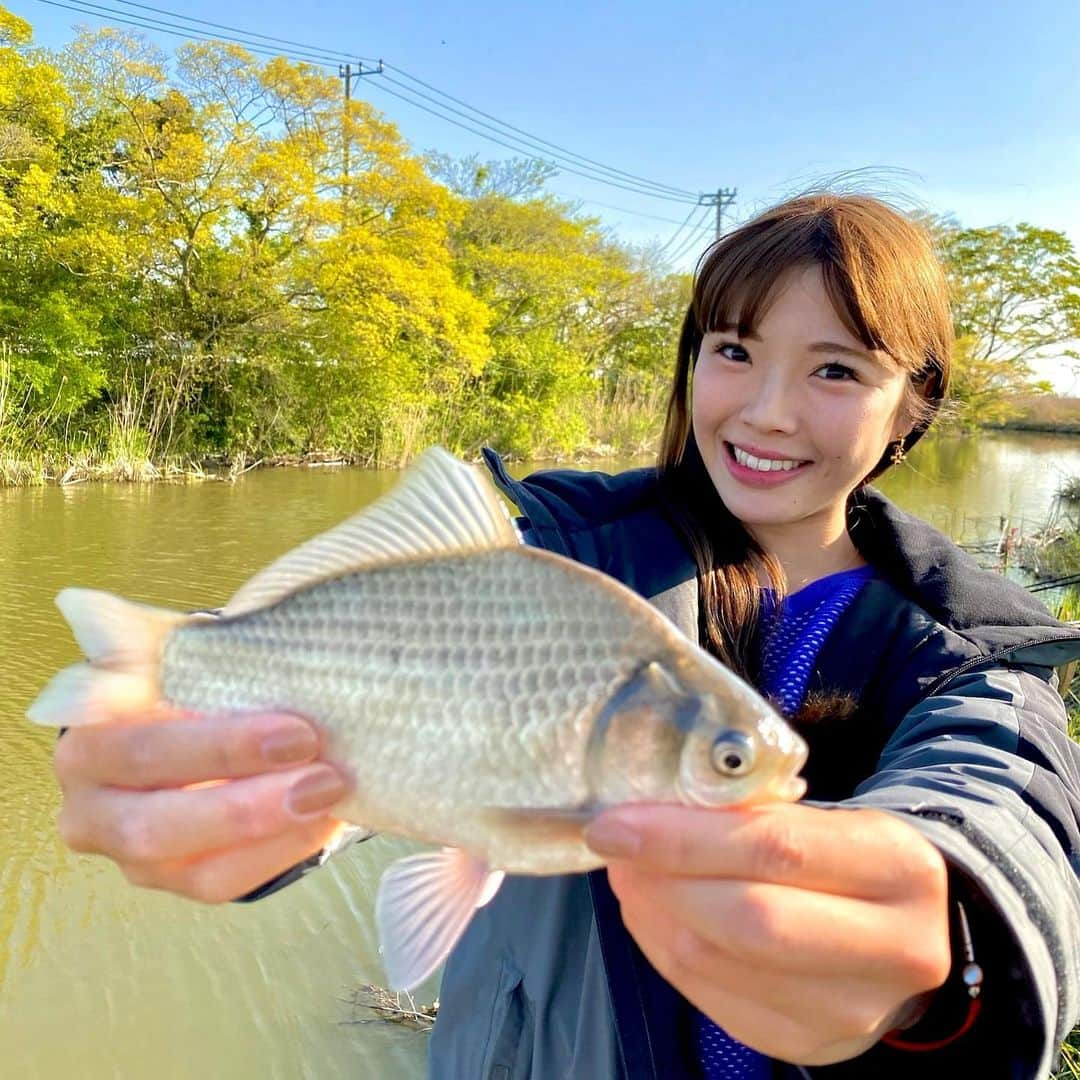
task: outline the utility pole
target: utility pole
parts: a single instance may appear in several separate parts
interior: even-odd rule
[[[716,206],[716,225],[715,238],[719,240],[723,231],[723,210],[734,202],[738,189],[718,189],[714,195],[702,195],[699,199],[699,205]]]
[[[346,195],[350,164],[350,146],[349,121],[352,81],[368,75],[382,74],[384,69],[383,62],[380,58],[377,69],[369,68],[365,69],[363,64],[358,62],[355,72],[350,62],[339,66],[339,76],[343,81],[344,96],[343,105],[343,171],[344,181],[342,187],[342,202],[346,202]]]

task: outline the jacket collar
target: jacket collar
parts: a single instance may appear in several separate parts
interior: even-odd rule
[[[901,509],[874,488],[864,488],[853,497],[849,513],[849,533],[862,554],[896,590],[940,624],[970,641],[980,653],[1055,665],[1080,655],[1080,630],[1055,620],[1037,598],[1018,584],[993,571],[985,570],[938,530]],[[694,562],[671,527],[648,535],[648,543],[655,555],[644,568],[637,559],[630,578],[595,549],[594,533],[618,524],[650,530],[660,516],[656,469],[636,469],[614,475],[566,469],[538,472],[519,482],[509,476],[497,454],[486,448],[483,456],[497,484],[528,519],[539,545],[603,569],[650,596],[694,576]]]
[[[1071,642],[1074,655],[1080,631],[1055,619],[1035,596],[1003,575],[980,567],[971,557],[926,522],[900,509],[874,488],[858,491],[849,510],[849,533],[862,554],[902,594],[929,614],[935,621],[966,638],[988,654],[1041,642]]]

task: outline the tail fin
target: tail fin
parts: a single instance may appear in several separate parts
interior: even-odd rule
[[[158,672],[164,640],[175,627],[198,618],[127,601],[104,592],[82,589],[64,589],[55,600],[89,661],[66,668],[53,678],[26,712],[29,719],[42,725],[71,726],[95,722],[120,713],[153,706],[160,696]]]

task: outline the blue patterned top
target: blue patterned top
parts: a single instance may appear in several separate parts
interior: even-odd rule
[[[760,684],[762,691],[771,696],[785,716],[793,716],[802,705],[811,671],[827,636],[861,589],[874,575],[873,567],[866,566],[833,574],[813,582],[783,600],[777,612],[772,592],[765,592]],[[771,1075],[771,1059],[736,1040],[702,1013],[696,1011],[694,1027],[704,1080],[767,1080]]]

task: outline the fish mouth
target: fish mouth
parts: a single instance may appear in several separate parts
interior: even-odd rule
[[[807,792],[807,782],[800,776],[792,776],[772,786],[771,792],[778,801],[791,802],[798,802]]]

